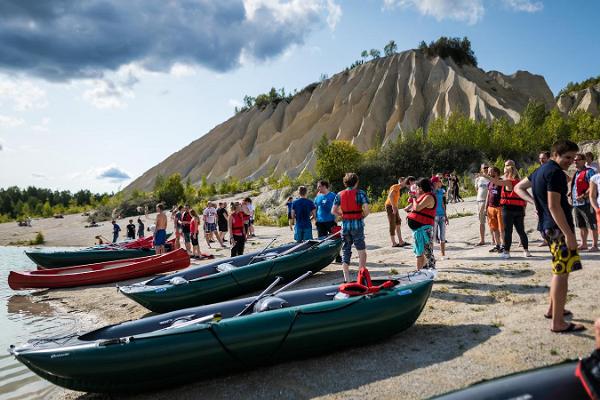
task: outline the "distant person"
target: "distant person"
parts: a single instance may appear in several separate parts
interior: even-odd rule
[[[453,191],[453,195],[455,202],[464,202],[460,194],[460,180],[456,173],[452,173],[450,177],[451,182],[452,180],[453,186],[452,184]]]
[[[204,225],[205,237],[208,247],[211,248],[211,241],[214,236],[222,248],[226,247],[220,237],[217,233],[217,211],[213,202],[208,202],[206,207],[203,212]]]
[[[225,235],[228,231],[228,218],[229,214],[228,214],[225,202],[219,202],[217,210],[217,222],[218,234],[220,237],[223,243],[225,239]]]
[[[440,247],[441,259],[444,260],[446,259],[445,247],[446,243],[446,227],[449,223],[449,220],[447,216],[446,204],[445,191],[442,187],[441,179],[437,176],[434,176],[430,179],[433,186],[433,193],[436,198],[436,210],[433,231],[433,238],[439,243]]]
[[[550,158],[551,156],[549,151],[541,151],[538,157],[538,161],[540,165],[544,165]]]
[[[293,221],[291,211],[292,209],[293,197],[289,196],[286,203],[287,211],[288,224],[289,226],[291,231],[293,231]]]
[[[175,236],[174,249],[177,249],[181,247],[180,241],[182,233],[182,227],[180,223],[181,217],[183,211],[183,207],[184,206],[180,205],[178,207],[174,208],[171,212],[171,216],[175,230]]]
[[[201,254],[199,246],[199,228],[200,220],[199,216],[195,210],[191,209],[189,212],[192,218],[190,224],[190,239],[192,247],[192,252],[191,257],[197,259],[201,259]]]
[[[596,173],[600,172],[600,170],[599,172],[600,167],[598,163],[595,159],[594,153],[590,152],[586,152],[585,154],[586,162],[586,167],[590,168],[595,170]]]
[[[244,201],[249,212],[248,225],[248,237],[255,237],[254,221],[255,209],[255,208],[252,202],[252,199],[248,197]]]
[[[598,233],[598,229],[600,220],[600,174],[595,174],[590,180],[590,195],[589,197],[591,206],[594,211],[596,219],[596,227]]]
[[[408,244],[402,239],[401,224],[401,219],[398,207],[398,203],[400,199],[400,193],[406,186],[405,179],[404,177],[400,177],[397,184],[394,184],[389,188],[388,195],[385,202],[385,207],[388,220],[390,238],[392,247],[403,247]],[[397,236],[398,240],[395,240]]]
[[[488,185],[490,182],[484,175],[488,174],[488,164],[481,164],[480,171],[482,175],[478,176],[475,181],[475,186],[477,190],[477,196],[476,196],[478,208],[479,232],[480,240],[477,244],[477,246],[481,246],[485,245],[485,232],[486,218],[487,212],[486,205],[488,190]]]
[[[166,236],[167,221],[167,217],[164,212],[164,204],[157,204],[156,208],[157,212],[156,220],[154,226],[154,244],[155,252],[157,255],[166,253],[165,247],[167,235]]]
[[[491,235],[493,239],[494,245],[490,251],[490,253],[494,252],[501,253],[503,244],[504,226],[502,216],[501,194],[502,186],[497,185],[490,181],[488,185],[488,194],[486,202],[487,210],[487,220]],[[495,179],[500,178],[500,170],[494,166],[488,168],[488,175]]]
[[[135,240],[136,230],[136,226],[133,222],[133,219],[131,219],[130,218],[129,223],[126,227],[126,231],[127,239]]]
[[[562,140],[553,144],[551,152],[551,160],[536,170],[527,178],[515,185],[515,191],[520,197],[535,205],[539,219],[538,230],[542,231],[549,245],[549,249],[552,256],[552,278],[550,290],[550,303],[545,317],[552,320],[551,331],[557,333],[564,333],[580,331],[585,329],[584,325],[566,322],[565,317],[573,314],[565,308],[568,289],[569,273],[582,269],[581,259],[578,252],[571,207],[568,201],[568,184],[565,172],[572,163],[578,150],[577,144],[567,140]],[[532,189],[533,197],[528,192],[528,188]]]
[[[325,180],[319,180],[317,183],[317,188],[318,194],[315,198],[314,203],[316,207],[316,226],[319,239],[320,238],[326,237],[334,233],[334,228],[338,226],[336,222],[336,217],[332,212],[333,204],[336,196],[337,195],[329,190],[329,182]],[[336,262],[341,262],[341,257],[338,253],[336,257]]]
[[[228,218],[228,230],[230,233],[231,257],[235,257],[244,254],[244,247],[246,240],[246,235],[244,229],[244,214],[241,210],[241,206],[239,202],[231,203],[230,210],[231,211]]]
[[[243,200],[241,204],[241,210],[243,214],[244,222],[244,231],[247,239],[249,237],[250,231],[250,220],[252,217],[252,212],[249,206],[249,204],[250,198],[248,197],[244,199]]]
[[[424,268],[435,268],[435,258],[433,252],[433,227],[435,220],[437,200],[432,191],[433,190],[430,179],[422,178],[416,182],[417,189],[415,194],[410,196],[410,204],[404,209],[408,212],[407,219],[407,223],[413,232],[413,250],[416,257],[416,269],[420,270]]]
[[[113,230],[113,241],[111,242],[115,243],[117,242],[121,229],[119,225],[117,224],[115,220],[112,220]]]
[[[144,238],[145,234],[145,225],[141,219],[142,218],[138,218],[137,223],[138,223],[137,236],[139,238]]]
[[[595,170],[586,166],[586,159],[584,154],[579,153],[574,157],[575,163],[576,171],[571,181],[571,196],[573,208],[573,215],[575,222],[575,226],[579,228],[581,243],[578,250],[588,250],[588,235],[591,231],[592,237],[592,246],[589,251],[598,251],[598,235],[595,215],[589,201],[590,181],[592,177],[596,174]]]
[[[369,215],[369,201],[365,192],[358,189],[359,179],[358,175],[354,173],[346,173],[343,179],[343,182],[346,189],[338,193],[335,198],[332,213],[342,218],[342,229],[343,247],[342,264],[344,279],[345,283],[351,281],[349,267],[351,256],[352,245],[354,245],[358,253],[359,259],[359,270],[366,267],[367,257],[364,230],[364,219]]]
[[[532,257],[528,249],[528,239],[524,223],[526,203],[513,189],[520,180],[518,172],[514,166],[509,164],[504,169],[504,177],[500,178],[494,178],[485,176],[496,185],[501,186],[501,196],[502,214],[504,229],[503,247],[500,256],[505,259],[509,259],[512,242],[513,228],[518,232],[523,250],[524,257]]]
[[[183,209],[180,215],[179,223],[181,227],[182,237],[183,235],[185,247],[188,254],[192,254],[191,237],[191,225],[193,218],[192,214],[190,212],[190,207],[187,203]]]
[[[294,222],[294,239],[299,242],[313,239],[311,219],[315,219],[316,207],[313,201],[307,199],[307,188],[301,185],[298,189],[299,196],[292,204],[292,218]]]

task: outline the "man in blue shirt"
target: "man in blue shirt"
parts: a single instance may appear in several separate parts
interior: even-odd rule
[[[119,225],[117,224],[115,220],[112,220],[113,230],[113,243],[117,242],[121,229]]]
[[[314,201],[316,208],[316,226],[318,234],[318,237],[325,237],[333,233],[333,229],[337,224],[335,219],[336,217],[332,213],[332,209],[336,195],[335,193],[329,191],[329,182],[325,180],[318,180],[317,185],[318,195],[316,196]],[[340,254],[336,258],[336,262],[341,262],[342,260]]]
[[[590,187],[590,179],[597,173],[594,169],[586,166],[586,157],[582,152],[575,155],[575,160],[576,171],[571,183],[571,195],[573,207],[573,217],[575,221],[575,226],[579,228],[581,240],[580,250],[588,250],[587,240],[589,231],[592,231],[592,247],[589,251],[598,251],[597,243],[598,241],[597,222],[589,201]]]
[[[299,198],[293,201],[292,206],[292,219],[294,222],[294,239],[299,242],[301,241],[313,239],[311,219],[315,219],[315,204],[310,200],[306,198],[307,192],[307,188],[304,186],[300,186],[298,190],[299,192]]]
[[[586,329],[583,325],[566,322],[564,317],[573,314],[565,309],[568,287],[568,277],[570,272],[582,269],[581,259],[578,253],[577,244],[571,212],[571,207],[568,202],[568,186],[565,172],[574,160],[578,147],[576,143],[566,140],[557,141],[552,147],[551,160],[539,168],[529,177],[519,182],[514,189],[521,198],[535,205],[539,217],[538,230],[542,233],[548,244],[552,258],[552,278],[550,292],[550,304],[545,317],[552,319],[551,332],[562,333],[580,331]],[[533,196],[527,191],[532,188]]]

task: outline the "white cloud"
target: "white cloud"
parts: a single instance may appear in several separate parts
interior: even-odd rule
[[[287,23],[295,25],[299,22],[312,16],[320,14],[324,11],[326,12],[326,21],[330,29],[334,30],[342,15],[341,7],[333,0],[291,0],[287,1],[277,0],[243,0],[246,16],[250,22],[257,19],[258,11],[268,10],[279,24],[285,24]]]
[[[196,75],[197,71],[195,67],[191,65],[183,64],[179,63],[175,63],[171,68],[169,72],[171,75],[178,78],[192,76]]]
[[[516,11],[519,11],[532,13],[540,11],[544,8],[542,1],[518,0],[503,0],[504,3],[510,8]]]
[[[38,124],[34,125],[31,127],[33,131],[43,133],[48,132],[49,128],[48,127],[50,122],[50,118],[46,117],[44,117]]]
[[[132,89],[125,84],[117,83],[110,79],[103,79],[91,81],[92,88],[84,92],[83,98],[97,108],[102,109],[111,109],[124,108],[127,104],[125,101],[126,98],[131,98],[135,97]]]
[[[384,0],[384,8],[388,9],[397,8],[413,8],[422,14],[431,16],[440,21],[444,19],[451,19],[459,21],[464,21],[470,24],[475,24],[484,16],[484,9],[483,0]]]
[[[48,178],[45,174],[37,173],[32,173],[31,176],[36,179],[46,179]]]
[[[22,80],[11,78],[6,78],[0,77],[0,105],[3,106],[10,105],[16,111],[23,111],[35,108],[43,108],[47,106],[46,92],[41,88],[30,81]]]
[[[13,128],[24,124],[25,121],[23,119],[15,117],[3,115],[0,115],[0,127]]]

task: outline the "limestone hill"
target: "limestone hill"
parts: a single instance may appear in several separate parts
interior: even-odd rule
[[[574,91],[562,95],[558,98],[557,103],[558,109],[564,114],[580,110],[591,113],[592,115],[597,116],[600,114],[600,84],[595,85],[582,90]]]

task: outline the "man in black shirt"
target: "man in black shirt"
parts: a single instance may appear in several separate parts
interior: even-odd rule
[[[126,227],[127,233],[127,238],[130,239],[135,239],[136,229],[136,227],[131,218],[129,221],[129,223]]]
[[[552,147],[551,159],[539,168],[529,177],[518,183],[515,187],[516,193],[522,198],[536,206],[539,219],[538,228],[548,243],[552,257],[552,278],[550,292],[550,303],[546,318],[552,319],[551,332],[562,333],[580,331],[586,329],[582,324],[569,323],[565,321],[565,316],[573,314],[565,308],[568,286],[568,279],[569,273],[582,268],[581,260],[577,250],[577,245],[570,205],[568,201],[568,189],[567,178],[564,172],[572,164],[578,149],[577,143],[566,140],[556,142]],[[528,188],[532,189],[533,197],[528,193]]]

